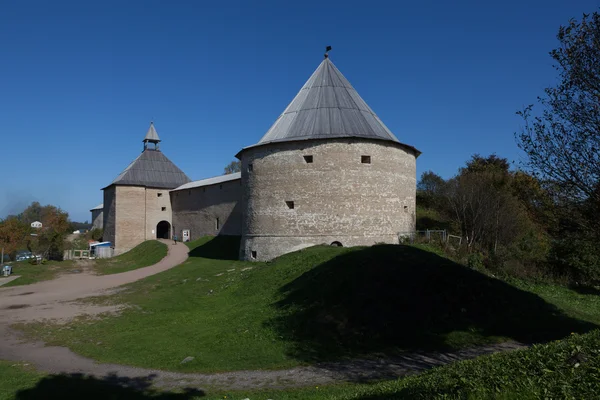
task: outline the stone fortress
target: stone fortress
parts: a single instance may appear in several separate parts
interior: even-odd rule
[[[159,150],[160,139],[152,123],[143,141],[143,151],[114,181],[104,188],[104,203],[92,210],[95,223],[104,227],[104,240],[112,242],[117,254],[127,251],[145,240],[177,236],[186,240],[193,240],[206,235],[241,235],[240,260],[268,260],[286,253],[317,244],[349,246],[398,243],[398,233],[414,231],[416,219],[416,159],[421,153],[414,147],[401,143],[369,107],[326,55],[324,59],[296,96],[264,136],[254,145],[243,148],[236,156],[241,162],[241,172],[196,181],[192,181]]]

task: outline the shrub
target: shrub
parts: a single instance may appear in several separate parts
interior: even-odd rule
[[[591,239],[567,237],[555,242],[552,248],[550,257],[551,261],[555,266],[560,274],[569,276],[580,283],[591,284],[600,282],[600,250],[597,244]]]
[[[485,260],[484,255],[478,252],[474,252],[476,253],[473,253],[468,256],[467,265],[471,268],[477,270],[483,270],[485,265],[484,262]]]

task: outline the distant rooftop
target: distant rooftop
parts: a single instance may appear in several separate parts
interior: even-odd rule
[[[189,182],[174,189],[171,191],[175,191],[189,189],[217,184],[234,180],[241,179],[241,172],[235,172],[237,173],[228,174],[196,181]]]
[[[99,204],[99,205],[91,209],[90,211],[99,210],[103,209],[103,204]]]

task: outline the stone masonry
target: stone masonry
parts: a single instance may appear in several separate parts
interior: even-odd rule
[[[268,260],[285,253],[318,244],[331,244],[336,242],[344,246],[371,245],[379,242],[398,243],[398,233],[415,230],[416,187],[416,159],[414,151],[398,143],[351,138],[322,141],[317,140],[276,143],[242,151],[242,186],[244,190],[242,201],[243,222],[240,255],[241,259]]]
[[[174,190],[170,192],[173,215],[173,227],[179,238],[183,237],[182,230],[190,230],[190,240],[194,240],[200,237],[208,235],[241,235],[241,206],[240,202],[242,190],[240,178],[229,181],[211,185],[196,187],[189,189]]]

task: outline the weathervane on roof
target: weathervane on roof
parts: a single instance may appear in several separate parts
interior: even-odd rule
[[[328,52],[332,50],[332,47],[330,46],[326,46],[326,51],[324,55],[324,58],[328,58]]]

